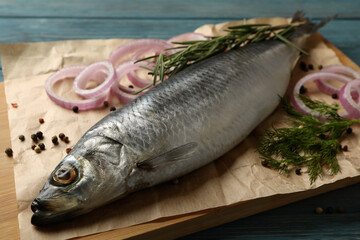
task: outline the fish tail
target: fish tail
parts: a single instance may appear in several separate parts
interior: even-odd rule
[[[302,23],[301,25],[292,36],[291,39],[292,40],[296,39],[305,35],[305,36],[309,36],[316,32],[318,29],[322,27],[329,22],[333,20],[338,16],[337,14],[331,17],[326,18],[321,21],[322,22],[316,23],[312,22],[311,19],[305,17],[305,13],[301,10],[298,10],[294,15],[292,19],[292,23],[294,23],[298,22]]]

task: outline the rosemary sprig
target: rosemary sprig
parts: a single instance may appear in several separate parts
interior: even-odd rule
[[[278,39],[294,47],[302,53],[307,54],[307,53],[288,40],[301,24],[297,23],[292,23],[283,25],[273,26],[269,24],[246,24],[230,27],[226,30],[228,33],[222,36],[213,37],[209,40],[195,41],[177,42],[180,46],[168,49],[165,51],[182,49],[181,50],[169,55],[161,54],[148,57],[139,60],[136,62],[152,59],[156,59],[156,66],[149,74],[153,75],[153,83],[140,90],[135,93],[136,94],[154,85],[159,81],[163,81],[166,76],[170,76],[182,70],[192,64],[203,60],[219,53],[243,46],[247,44],[274,39]]]
[[[300,95],[299,96],[309,108],[317,112],[322,116],[326,118],[327,122],[323,122],[314,117],[302,114],[295,110],[292,105],[287,102],[282,100],[285,109],[289,116],[293,118],[292,123],[293,126],[288,128],[275,128],[266,131],[264,135],[260,140],[257,147],[257,151],[262,155],[262,163],[264,166],[279,170],[280,172],[287,173],[293,168],[306,167],[308,172],[311,184],[319,177],[321,177],[324,166],[329,169],[331,174],[339,173],[340,169],[336,156],[341,151],[340,144],[340,139],[352,124],[360,122],[360,120],[349,120],[341,118],[337,112],[338,107],[329,105],[320,101],[314,101],[304,96]]]

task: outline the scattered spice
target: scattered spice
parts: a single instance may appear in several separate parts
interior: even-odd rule
[[[134,88],[134,86],[132,85],[127,86],[130,88]]]
[[[5,151],[5,153],[6,153],[8,157],[12,157],[13,155],[13,150],[11,148],[7,148]]]
[[[72,110],[74,111],[72,112],[78,113],[79,108],[77,107],[79,106],[73,106]]]
[[[116,109],[113,105],[111,108],[110,106],[110,111],[115,111]]]
[[[68,137],[66,135],[62,140],[67,144],[70,142]]]
[[[319,207],[315,208],[315,213],[318,214],[322,214],[324,212],[323,208]]]
[[[11,103],[12,107],[14,108],[18,108],[18,104],[16,103]]]
[[[31,137],[31,139],[35,142],[39,141],[38,140],[38,138],[36,134],[32,134]]]
[[[297,175],[301,175],[302,173],[300,168],[299,168],[295,170],[295,172]]]
[[[60,133],[59,136],[60,139],[63,140],[65,136],[65,134],[64,133]]]
[[[305,94],[307,90],[304,86],[301,86],[299,92],[301,94]]]
[[[333,207],[327,207],[325,211],[327,214],[332,214],[334,211]]]
[[[352,132],[352,128],[350,127],[346,130],[347,134],[351,134]]]
[[[335,93],[334,92],[331,96],[333,99],[337,99],[338,97],[339,96]]]
[[[299,65],[301,70],[305,72],[309,71],[308,70],[307,66],[305,62],[301,61]]]
[[[346,145],[345,144],[342,148],[343,151],[348,151],[348,146]]]
[[[44,123],[44,119],[43,118],[39,118],[39,123],[42,124]]]
[[[320,70],[324,67],[321,65],[319,65],[318,68]]]
[[[72,149],[73,148],[66,148],[66,153],[69,154]]]
[[[40,153],[41,152],[41,148],[38,146],[36,146],[34,150],[36,153]]]
[[[314,66],[312,64],[308,64],[308,69],[310,70],[314,70]]]
[[[35,149],[36,145],[33,144],[31,147],[33,151]]]
[[[52,138],[52,142],[55,146],[56,145],[58,144],[58,140],[57,136],[53,136]]]
[[[261,163],[263,167],[269,168],[272,166],[270,166],[268,161],[264,160],[262,160]]]
[[[344,208],[340,206],[339,208],[338,206],[337,212],[340,213],[344,213],[345,212]]]
[[[41,150],[45,150],[45,144],[44,143],[41,143],[37,146],[39,146]]]
[[[108,101],[104,101],[104,103],[103,103],[105,107],[108,107],[109,106],[109,102]]]
[[[36,134],[37,138],[41,140],[43,139],[43,133],[40,131],[39,130]]]
[[[25,140],[25,136],[23,135],[19,135],[18,139],[19,138],[22,142],[23,141]]]

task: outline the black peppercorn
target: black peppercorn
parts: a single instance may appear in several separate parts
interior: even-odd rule
[[[70,142],[68,137],[65,136],[62,140],[66,143],[68,144]]]
[[[308,68],[309,70],[313,70],[314,68],[312,64],[308,64]]]
[[[329,214],[332,214],[334,211],[333,207],[329,207],[327,208],[326,208],[325,212]]]
[[[306,93],[307,89],[303,86],[301,86],[299,92],[301,94],[302,94]]]
[[[132,85],[127,86],[132,89],[133,88],[135,87]]]
[[[110,106],[110,111],[115,111],[116,109],[113,105],[111,108]]]
[[[73,106],[72,110],[74,111],[72,112],[78,113],[79,108],[77,107],[79,106]]]
[[[25,140],[25,136],[23,135],[19,135],[18,139],[19,138],[22,142],[23,141]]]
[[[63,140],[65,136],[65,134],[64,133],[60,133],[59,136],[60,139]]]
[[[108,101],[104,101],[104,103],[103,103],[105,107],[108,107],[109,106],[109,102]]]
[[[342,148],[343,151],[348,151],[348,146],[346,145],[345,144]]]
[[[42,138],[43,140],[43,133],[40,131],[39,130],[36,134],[37,138],[41,140]]]
[[[57,145],[58,144],[58,140],[57,136],[53,136],[52,139],[53,144]]]
[[[334,92],[331,96],[333,99],[337,99],[338,97],[339,96],[335,93]]]
[[[31,137],[31,139],[35,142],[39,141],[38,140],[38,138],[36,134],[32,134]]]
[[[302,174],[301,169],[300,170],[299,168],[295,170],[295,172],[297,175],[301,175]]]
[[[319,65],[318,68],[320,70],[324,67],[321,65]]]
[[[309,71],[308,70],[307,66],[305,62],[301,61],[299,65],[301,70],[305,72]]]
[[[41,143],[37,146],[39,146],[41,150],[45,150],[45,146],[44,143]]]
[[[326,139],[326,135],[324,134],[320,134],[318,137],[321,139]]]
[[[263,167],[270,168],[269,162],[265,160],[262,160],[261,163]]]
[[[352,132],[352,127],[351,129],[350,127],[346,130],[347,134],[351,134]]]
[[[7,148],[5,151],[5,153],[6,153],[8,157],[12,157],[13,156],[13,152],[11,148]]]
[[[33,145],[31,147],[33,151],[35,149],[36,145]]]

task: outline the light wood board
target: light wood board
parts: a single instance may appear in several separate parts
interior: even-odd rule
[[[182,236],[205,229],[219,225],[278,207],[343,187],[360,182],[360,176],[345,179],[332,184],[325,185],[316,189],[303,192],[281,195],[277,195],[259,199],[244,202],[231,206],[215,209],[179,216],[161,219],[147,223],[83,237],[80,239],[122,239],[126,238],[133,239],[170,239]],[[8,158],[4,152],[7,147],[11,146],[7,111],[9,107],[6,103],[4,87],[4,83],[0,82],[0,147],[1,151],[0,170],[0,239],[19,239],[19,232],[17,220],[17,207],[15,195],[15,189],[12,158]],[[359,69],[358,66],[330,43],[324,39],[325,43],[336,52],[343,64]]]

